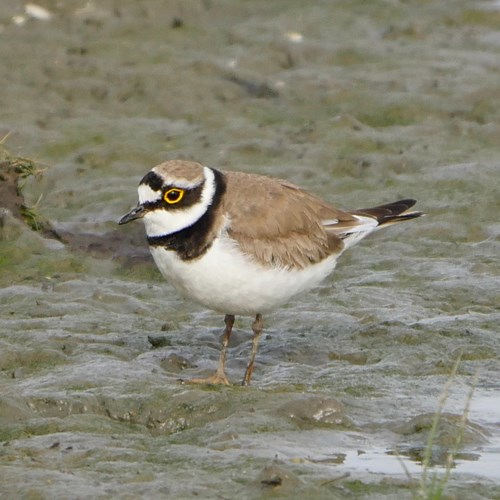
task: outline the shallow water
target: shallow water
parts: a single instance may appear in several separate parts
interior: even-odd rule
[[[500,121],[498,80],[500,12],[494,2],[213,2],[43,2],[52,16],[50,21],[26,17],[19,2],[11,0],[0,5],[0,70],[2,78],[0,132],[10,153],[34,158],[47,169],[24,185],[25,198],[69,240],[67,245],[40,236],[4,212],[0,229],[0,492],[6,498],[185,497],[410,498],[418,492],[432,418],[447,391],[440,425],[432,444],[428,480],[445,474],[447,455],[462,434],[446,491],[460,499],[500,497],[500,361],[499,204],[498,189]],[[116,222],[136,201],[136,184],[153,163],[176,157],[195,158],[213,166],[280,176],[307,187],[342,208],[356,208],[412,196],[429,216],[379,233],[343,255],[332,279],[268,317],[251,388],[216,388],[183,386],[178,380],[211,372],[217,362],[223,317],[181,299],[161,278],[145,252],[142,226],[117,228]],[[238,318],[228,360],[228,378],[240,381],[250,350],[250,318]],[[459,355],[462,360],[450,384],[450,374]],[[459,420],[468,407],[467,422]]]

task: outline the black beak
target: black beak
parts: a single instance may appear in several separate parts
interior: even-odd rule
[[[120,225],[125,224],[131,221],[141,218],[145,215],[146,212],[144,206],[143,206],[139,204],[133,209],[128,213],[121,218],[118,223]]]

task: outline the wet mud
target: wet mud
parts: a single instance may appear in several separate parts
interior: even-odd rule
[[[50,221],[37,212],[36,207],[29,207],[22,192],[22,183],[31,176],[37,177],[43,175],[43,169],[36,167],[31,160],[24,158],[7,158],[0,162],[0,208],[4,217],[8,214],[23,222],[43,237],[56,240],[63,243],[73,252],[80,252],[98,258],[118,259],[124,266],[132,265],[143,262],[152,262],[151,256],[147,248],[144,244],[144,231],[137,227],[127,232],[121,231],[117,228],[102,234],[90,233],[78,233],[73,230],[55,229]]]
[[[241,1],[41,2],[36,4],[7,0],[0,5],[0,140],[0,497],[5,498],[429,498],[441,487],[452,498],[488,499],[500,496],[500,355],[499,204],[498,189],[500,120],[498,78],[500,12],[496,2],[357,2]],[[355,209],[413,196],[426,217],[381,232],[343,255],[331,280],[265,318],[265,328],[251,386],[212,387],[183,385],[179,380],[211,374],[217,362],[224,318],[182,299],[161,277],[150,259],[141,224],[118,227],[116,221],[136,203],[136,183],[153,164],[179,157],[196,159],[212,166],[277,176],[298,183],[341,208]],[[237,318],[226,367],[230,381],[239,381],[250,351],[251,318]]]

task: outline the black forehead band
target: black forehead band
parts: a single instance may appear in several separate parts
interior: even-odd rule
[[[159,191],[162,189],[163,183],[162,179],[159,175],[152,171],[149,171],[143,178],[140,183],[140,184],[147,185],[154,191]]]

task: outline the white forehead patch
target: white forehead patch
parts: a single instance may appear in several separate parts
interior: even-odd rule
[[[162,236],[174,233],[186,228],[192,225],[196,222],[204,215],[211,204],[215,193],[215,176],[210,168],[204,167],[205,182],[201,194],[200,200],[196,203],[184,209],[179,208],[170,210],[158,209],[147,212],[143,218],[146,230],[147,236]],[[152,193],[156,194],[154,200],[158,199],[160,192],[153,191],[148,186],[144,186]],[[141,199],[141,193],[139,193],[140,202],[143,203]],[[179,183],[174,184],[180,187]],[[145,194],[148,194],[147,189]]]
[[[152,190],[150,186],[146,184],[140,184],[138,188],[138,193],[139,203],[142,204],[149,202],[153,202],[158,201],[161,197],[161,191],[156,191]]]

